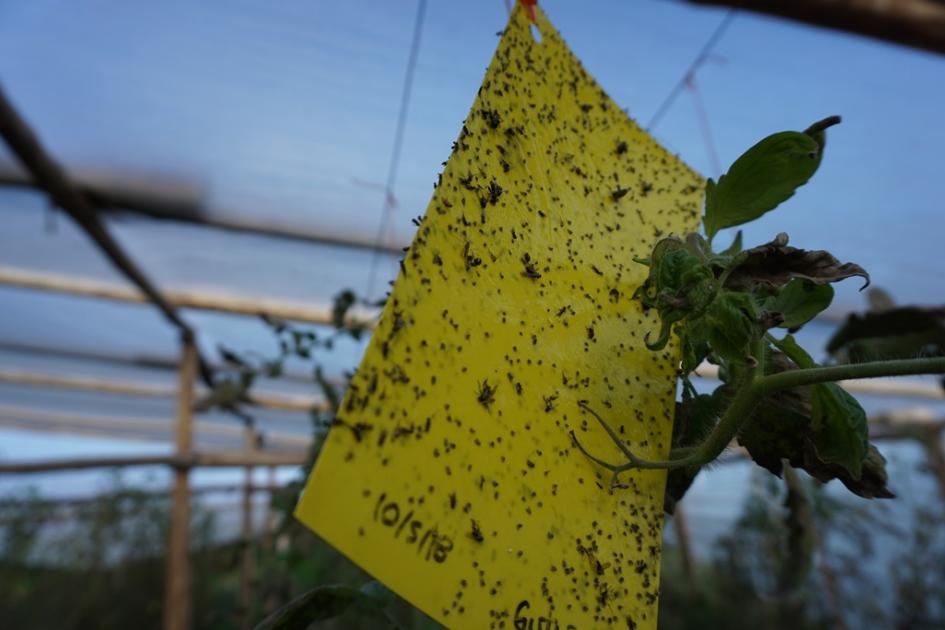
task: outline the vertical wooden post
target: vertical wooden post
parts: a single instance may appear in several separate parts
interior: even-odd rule
[[[945,450],[942,445],[943,427],[945,425],[939,424],[930,429],[923,440],[923,445],[926,450],[928,463],[937,481],[941,499],[945,506]]]
[[[167,570],[165,591],[164,630],[189,630],[192,624],[191,580],[189,550],[190,524],[189,467],[176,467],[174,473],[169,537],[167,553]],[[182,342],[182,350],[179,369],[179,387],[175,443],[177,456],[185,457],[192,452],[192,424],[193,390],[197,367],[197,354],[193,339],[185,338]]]
[[[242,553],[240,577],[239,608],[241,619],[240,626],[242,630],[249,630],[253,627],[252,620],[253,598],[253,585],[255,562],[254,554],[253,509],[252,499],[253,489],[253,476],[254,468],[250,466],[245,466],[242,507]],[[244,435],[244,443],[246,451],[250,453],[256,450],[258,437],[255,428],[247,424]]]
[[[828,562],[824,543],[819,531],[814,527],[813,534],[818,556],[817,567],[823,581],[828,607],[832,618],[833,626],[839,630],[846,630],[847,626],[841,605],[838,583],[835,572]]]
[[[277,479],[275,466],[269,466],[267,482],[268,488],[263,545],[268,551],[272,551],[274,544],[273,537],[275,529],[275,520],[276,516],[273,507],[273,498],[276,492],[276,487]]]
[[[673,516],[674,522],[674,527],[684,571],[689,585],[691,594],[696,594],[698,587],[695,566],[695,562],[692,553],[687,519],[682,505],[678,504],[675,507]]]

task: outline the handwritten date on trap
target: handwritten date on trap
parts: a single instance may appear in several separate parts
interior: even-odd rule
[[[417,553],[428,561],[443,563],[447,558],[449,553],[453,548],[453,542],[451,538],[439,533],[435,524],[425,527],[421,521],[414,518],[414,510],[403,510],[400,505],[392,500],[387,500],[387,493],[382,493],[378,498],[373,514],[374,521],[391,529],[395,538],[407,544],[416,546]]]

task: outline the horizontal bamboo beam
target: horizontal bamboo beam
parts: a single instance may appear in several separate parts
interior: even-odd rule
[[[128,488],[115,491],[107,491],[99,494],[79,496],[61,496],[19,497],[19,503],[26,503],[54,508],[81,508],[102,501],[112,501],[127,498],[147,497],[152,498],[168,498],[172,493],[173,488],[151,489]],[[221,484],[209,484],[190,488],[190,496],[197,496],[219,494],[227,494],[245,491],[245,485]],[[271,493],[284,490],[286,486],[267,484],[254,484],[251,489],[255,493]],[[0,504],[0,516],[6,510],[17,505]]]
[[[26,462],[0,462],[0,474],[28,474],[89,469],[148,466],[169,466],[174,468],[215,467],[272,466],[295,466],[305,464],[309,455],[304,452],[277,452],[255,451],[250,453],[239,451],[237,452],[195,452],[188,455],[166,455],[88,458],[42,460]]]
[[[0,383],[71,389],[104,393],[137,396],[169,397],[175,394],[174,388],[170,386],[106,379],[38,373],[0,368]],[[945,400],[945,393],[939,385],[916,380],[904,379],[889,380],[863,379],[842,382],[841,386],[853,393],[882,396],[920,398],[934,400]],[[328,409],[327,401],[309,396],[291,396],[261,393],[254,393],[250,402],[264,408],[287,411],[307,412],[313,409],[324,411]],[[707,363],[698,368],[697,373],[701,378],[718,379],[718,367]],[[203,389],[200,394],[205,394],[207,390]]]
[[[310,304],[253,296],[243,296],[203,290],[181,290],[167,289],[162,292],[166,300],[172,307],[197,309],[258,317],[264,315],[274,318],[313,324],[331,325],[332,321],[331,306],[314,306]],[[111,281],[44,272],[10,266],[0,265],[0,285],[55,292],[84,297],[106,299],[114,301],[139,304],[148,303],[148,299],[133,286]],[[365,311],[354,315],[367,325],[371,324],[371,318],[377,313]]]
[[[51,462],[5,463],[0,462],[0,473],[34,473],[93,468],[124,467],[143,465],[234,467],[250,465],[269,466],[303,464],[306,460],[306,454],[298,452],[293,453],[256,451],[267,459],[257,458],[255,453],[249,455],[244,451],[226,453],[198,453],[190,460],[168,456],[55,460]],[[931,419],[927,410],[919,409],[910,414],[905,411],[875,416],[870,419],[870,439],[880,441],[889,441],[907,439],[923,435],[941,435],[945,430],[945,422]],[[747,458],[747,450],[733,442],[720,459],[719,464]],[[0,427],[4,422],[0,416]],[[235,426],[238,432],[243,431]]]
[[[5,352],[70,360],[79,360],[114,366],[133,367],[169,371],[176,371],[178,363],[171,355],[150,354],[146,355],[129,355],[97,350],[79,349],[66,349],[48,345],[43,345],[7,340],[0,340],[0,352]],[[314,385],[316,381],[310,372],[290,371],[286,370],[277,379],[282,380]],[[210,369],[223,370],[232,367],[220,362],[209,362]],[[339,380],[337,386],[343,386]]]
[[[172,397],[176,395],[176,389],[172,386],[119,380],[88,377],[59,375],[0,368],[0,383],[69,389],[119,395],[154,397]],[[247,402],[263,408],[286,411],[308,412],[314,409],[321,411],[328,411],[328,402],[312,396],[294,396],[253,392]],[[198,397],[208,394],[207,388],[197,388]]]
[[[13,522],[21,522],[25,516],[31,523],[59,523],[74,524],[77,520],[96,513],[96,509],[88,510],[88,505],[66,505],[61,507],[51,503],[50,509],[27,514],[13,512],[12,518],[6,515],[4,510],[0,506],[0,527],[7,526]],[[206,502],[200,502],[200,509],[202,513],[223,514],[229,514],[242,506],[242,501],[229,500],[225,501],[214,500]],[[140,512],[133,512],[134,506],[118,506],[114,516],[122,518],[140,516]],[[259,503],[259,507],[263,507],[268,504],[267,497],[262,497],[258,499],[254,498],[254,502]],[[26,499],[23,502],[29,502],[34,500]],[[115,509],[114,505],[108,509]]]
[[[61,375],[31,372],[21,370],[0,368],[0,383],[41,387],[47,387],[78,390],[119,395],[150,397],[171,397],[176,395],[176,388],[169,384],[165,385],[158,384],[115,380],[81,376]]]
[[[169,444],[168,438],[151,433],[128,431],[114,428],[83,424],[68,424],[48,422],[38,422],[31,420],[12,418],[0,418],[0,429],[21,431],[33,433],[63,435],[73,437],[98,437],[113,440],[129,441],[152,444]]]
[[[0,426],[30,430],[39,429],[67,429],[75,428],[81,430],[89,429],[97,435],[118,431],[143,433],[150,432],[172,433],[174,429],[172,421],[149,418],[137,418],[97,416],[37,410],[23,407],[2,405],[0,409]],[[194,428],[197,434],[243,440],[243,428],[234,424],[226,424],[217,422],[197,421]],[[265,444],[272,446],[286,446],[306,448],[311,444],[311,437],[282,432],[264,432]],[[157,440],[163,442],[169,440]]]
[[[120,380],[46,374],[0,368],[0,383],[54,387],[123,395],[165,397],[175,395],[175,389],[168,385],[146,384]],[[880,396],[916,398],[934,400],[945,400],[945,391],[939,384],[913,379],[900,379],[891,380],[865,379],[845,381],[839,384],[849,392]],[[253,393],[250,402],[264,408],[277,410],[307,412],[313,409],[324,411],[328,410],[327,402],[319,398],[307,396],[292,396],[262,393]],[[696,371],[699,377],[718,380],[718,367],[704,362]],[[207,389],[198,389],[198,395],[206,395]]]

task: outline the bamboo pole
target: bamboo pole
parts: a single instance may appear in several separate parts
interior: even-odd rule
[[[0,382],[22,385],[63,388],[122,395],[162,397],[174,395],[175,391],[172,387],[124,380],[50,374],[11,369],[0,369]],[[856,379],[839,383],[844,389],[853,393],[873,395],[918,398],[933,400],[945,400],[945,391],[939,384],[916,379],[901,378],[893,380]],[[327,402],[321,398],[309,396],[255,392],[247,399],[250,404],[269,409],[288,411],[328,410]],[[718,376],[716,365],[704,364],[696,370],[699,377],[715,380]],[[205,395],[210,391],[201,386],[197,390],[198,397]]]
[[[168,455],[89,458],[34,461],[30,462],[0,463],[0,474],[26,474],[100,468],[162,465],[180,468],[203,467],[240,467],[249,465],[258,466],[295,466],[304,464],[307,460],[307,453],[299,451],[258,451],[252,454],[241,452],[194,452],[187,456]],[[871,440],[886,440],[913,439],[909,425],[891,428],[881,423],[877,429],[871,429]],[[747,450],[733,443],[719,460],[720,464],[734,462],[747,458]],[[934,427],[945,427],[944,423],[918,423],[921,428],[930,430]]]
[[[160,397],[170,397],[178,394],[178,389],[174,386],[151,383],[146,383],[80,376],[48,374],[22,370],[0,368],[0,382],[10,384],[40,387],[52,387],[121,395]]]
[[[275,529],[275,513],[273,506],[272,494],[270,492],[265,510],[265,519],[263,547],[270,552],[273,548],[273,536]],[[276,467],[268,466],[268,474],[267,485],[272,488],[276,488],[277,479],[276,476]]]
[[[945,506],[945,449],[942,444],[943,428],[943,424],[936,427],[927,429],[927,435],[922,442],[925,449],[929,466],[937,482],[941,500],[944,508]]]
[[[254,316],[266,315],[275,318],[313,324],[332,324],[331,306],[314,306],[310,304],[255,296],[244,296],[203,290],[193,291],[168,289],[162,293],[169,305],[175,308],[188,308]],[[149,301],[137,288],[123,284],[104,280],[36,271],[10,266],[0,265],[0,284],[131,303],[145,303]],[[364,310],[352,314],[353,319],[372,327],[377,310]]]
[[[0,369],[0,382],[21,385],[41,387],[54,387],[119,395],[154,397],[168,397],[176,394],[176,389],[169,386],[124,380],[40,373],[9,369]],[[246,402],[263,408],[286,411],[296,411],[307,412],[313,409],[324,411],[328,409],[327,402],[322,399],[310,396],[266,393],[253,393]],[[207,395],[210,391],[204,387],[200,387],[195,391],[198,397]]]
[[[167,442],[167,439],[137,435],[133,434],[152,433],[158,432],[170,434],[174,433],[174,424],[169,421],[151,418],[139,418],[95,416],[47,411],[39,411],[25,407],[0,405],[0,427],[6,427],[45,432],[63,432],[68,433],[72,430],[106,436],[117,437],[115,432],[124,432],[130,434],[133,439],[143,439],[147,441]],[[243,430],[239,427],[221,422],[197,421],[192,424],[195,432],[200,435],[227,438],[243,438]],[[281,432],[265,432],[266,443],[274,446],[291,447],[308,447],[312,441],[310,436]]]
[[[98,494],[79,496],[52,496],[44,495],[40,498],[23,498],[21,502],[53,508],[81,508],[102,501],[115,501],[127,497],[169,498],[173,492],[173,486],[166,488],[157,489],[143,488],[128,488],[115,491],[106,491]],[[208,484],[190,488],[191,497],[206,495],[241,493],[245,487],[243,483],[236,484]],[[284,486],[265,485],[254,485],[252,489],[254,493],[273,493],[284,489]],[[0,504],[0,513],[9,505]]]
[[[832,618],[833,626],[839,630],[846,630],[847,626],[840,600],[839,588],[836,573],[827,561],[826,548],[819,529],[814,527],[812,533],[817,554],[817,568],[823,582],[828,606]]]
[[[192,623],[191,583],[189,549],[190,519],[189,468],[179,467],[174,470],[174,479],[167,559],[167,569],[165,593],[164,630],[188,630]],[[178,401],[176,436],[176,454],[181,457],[190,455],[193,443],[192,424],[193,390],[197,367],[197,353],[192,339],[185,338],[182,343],[182,353],[180,371],[180,389]]]
[[[681,504],[677,504],[674,509],[673,522],[684,571],[690,590],[690,595],[696,595],[698,592],[698,583],[696,573],[694,557],[692,551],[687,518],[685,510]]]
[[[300,466],[307,461],[308,453],[297,451],[261,452],[251,455],[240,452],[213,452],[193,453],[184,456],[172,455],[65,459],[0,464],[0,474],[24,474],[43,473],[87,469],[163,465],[185,470],[195,467],[241,467],[249,465],[258,466]]]
[[[241,630],[250,630],[252,626],[252,614],[254,567],[253,503],[253,481],[254,469],[252,465],[247,465],[244,469],[244,484],[242,496],[242,516],[241,533],[242,539],[239,599],[238,606]],[[252,424],[247,424],[244,430],[245,441],[244,446],[247,454],[253,454],[257,449],[258,434]]]
[[[19,342],[14,340],[0,340],[0,352],[7,352],[60,359],[86,361],[118,367],[140,367],[153,370],[167,371],[172,370],[176,373],[179,358],[175,356],[156,354],[147,354],[133,355],[77,348],[66,349],[53,346]],[[285,371],[278,377],[280,381],[291,381],[310,385],[316,382],[309,372]],[[215,371],[227,369],[231,367],[221,362],[208,362],[208,366]]]

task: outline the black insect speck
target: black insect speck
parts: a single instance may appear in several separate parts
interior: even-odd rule
[[[494,402],[494,398],[498,385],[494,387],[489,384],[487,380],[485,380],[481,382],[480,381],[477,392],[477,401],[488,409],[490,405]]]
[[[471,519],[471,530],[468,536],[475,541],[481,543],[484,541],[484,536],[479,525],[475,519]]]
[[[501,122],[501,118],[497,110],[484,109],[482,112],[483,117],[490,128],[494,130],[500,126]]]
[[[524,253],[521,259],[524,267],[523,276],[534,279],[541,278],[541,273],[538,272],[528,253]]]

